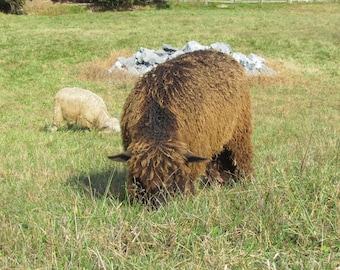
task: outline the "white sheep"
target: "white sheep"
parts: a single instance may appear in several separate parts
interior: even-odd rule
[[[80,127],[88,128],[91,130],[95,129],[107,132],[120,132],[120,126],[118,118],[112,118],[108,113],[106,105],[101,97],[88,90],[75,87],[71,88],[63,88],[56,93],[54,101],[54,114],[52,132],[56,131],[60,127],[61,127],[64,120],[68,123],[68,127],[75,124]]]

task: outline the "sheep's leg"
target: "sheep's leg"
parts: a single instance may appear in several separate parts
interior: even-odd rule
[[[234,172],[238,178],[246,178],[250,177],[253,173],[252,161],[253,153],[253,149],[251,140],[252,132],[251,114],[250,109],[250,103],[243,112],[242,122],[238,129],[234,133],[234,138],[230,141],[229,146],[233,158],[233,162],[236,166],[236,171]]]
[[[230,142],[224,146],[224,150],[217,155],[213,157],[211,162],[207,166],[206,171],[206,175],[205,183],[209,185],[212,181],[216,181],[222,184],[228,183],[232,180],[238,180],[246,178],[252,175],[253,171],[251,164],[253,152],[251,141],[251,129],[247,128],[238,128]]]
[[[250,136],[249,138],[243,137],[238,141],[236,145],[231,145],[233,161],[234,166],[235,164],[235,168],[234,175],[238,178],[247,178],[251,176],[253,172],[253,169],[251,164],[252,160],[252,146],[250,142]]]
[[[62,124],[64,119],[63,116],[62,110],[60,105],[59,105],[57,101],[55,101],[54,107],[54,111],[53,122],[52,131],[56,131]]]
[[[251,117],[243,119],[249,119],[249,122],[244,122],[242,126],[239,126],[236,130],[232,139],[225,147],[225,152],[229,154],[229,160],[225,161],[222,161],[223,170],[228,169],[232,166],[233,170],[231,171],[235,178],[240,179],[247,178],[251,176],[253,172],[252,163],[253,150],[251,140],[252,128],[250,122]]]
[[[77,119],[75,124],[80,127],[82,128],[91,130],[95,128],[96,127],[95,123],[94,123],[87,118],[86,116],[80,115]]]
[[[213,182],[218,182],[216,183],[224,184],[230,181],[231,178],[235,175],[236,167],[233,163],[233,159],[230,151],[226,149],[225,148],[222,152],[212,158],[211,162],[207,165],[206,170],[206,176],[203,181],[205,185],[209,185]]]

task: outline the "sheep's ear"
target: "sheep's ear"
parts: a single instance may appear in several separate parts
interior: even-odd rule
[[[130,159],[130,158],[132,155],[132,153],[128,151],[121,153],[117,155],[107,157],[110,159],[114,161],[121,162],[125,162]]]
[[[184,154],[184,155],[188,163],[191,162],[202,162],[207,160],[207,158],[196,155],[188,151]]]

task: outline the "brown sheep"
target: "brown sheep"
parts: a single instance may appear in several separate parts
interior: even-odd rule
[[[253,152],[251,140],[252,129],[250,96],[248,88],[248,81],[243,68],[238,62],[228,55],[212,50],[203,50],[185,54],[159,65],[141,78],[129,95],[124,106],[121,122],[123,144],[125,152],[108,158],[117,161],[127,161],[128,171],[128,190],[129,194],[145,202],[150,202],[157,204],[165,199],[168,194],[173,195],[178,191],[185,194],[191,194],[195,192],[193,182],[201,174],[205,172],[207,183],[215,179],[219,182],[226,183],[230,177],[237,178],[249,177],[253,171],[251,164]]]

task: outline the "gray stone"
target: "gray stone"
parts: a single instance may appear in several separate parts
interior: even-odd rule
[[[164,51],[171,53],[173,53],[177,51],[178,51],[178,49],[167,44],[163,44],[162,46]]]
[[[185,53],[190,52],[196,51],[199,50],[205,50],[209,48],[208,46],[203,46],[197,42],[195,41],[189,41],[182,49]]]
[[[154,66],[139,65],[140,66],[136,66],[136,69],[139,75],[140,73],[141,75],[146,73],[152,69],[153,67]]]
[[[116,60],[119,61],[125,66],[123,67],[133,67],[135,64],[135,57],[133,56],[128,58],[122,57],[120,57]]]
[[[232,57],[238,61],[238,62],[247,70],[245,71],[254,69],[255,65],[255,63],[245,55],[243,53],[239,52],[236,52],[232,54]]]
[[[150,65],[154,65],[159,64],[164,62],[164,60],[158,55],[153,51],[149,50],[145,50],[143,54],[143,59],[145,63],[149,63]]]
[[[184,54],[186,52],[182,51],[179,50],[173,53],[174,54],[169,55],[168,60],[175,58],[180,55]]]
[[[212,44],[211,43],[210,48],[223,53],[230,55],[232,55],[233,52],[231,46],[228,44],[226,44],[222,42],[217,42]]]
[[[262,66],[266,64],[266,63],[265,59],[261,58],[261,57],[256,55],[252,53],[248,55],[248,59],[250,59],[254,64],[256,69],[260,69]]]
[[[265,59],[255,54],[252,53],[248,55],[248,59],[249,59],[253,62],[254,66],[255,67],[251,70],[249,70],[249,73],[253,73],[254,75],[259,74],[263,74],[272,76],[277,74],[274,70],[267,66],[267,63]]]
[[[240,52],[233,52],[233,51],[230,45],[222,42],[216,42],[208,46],[204,46],[195,41],[189,41],[181,50],[166,44],[162,44],[162,49],[156,50],[151,50],[143,47],[135,54],[129,58],[119,57],[109,71],[111,73],[115,70],[124,70],[131,73],[142,75],[149,71],[154,67],[178,56],[185,53],[200,50],[213,49],[230,55],[240,63],[244,68],[247,74],[254,75],[262,74],[267,75],[277,75],[274,70],[267,66],[265,59],[252,53],[247,56]]]
[[[118,69],[119,70],[124,70],[124,66],[121,62],[117,60],[114,64],[108,71],[110,73],[114,72],[113,71]]]

